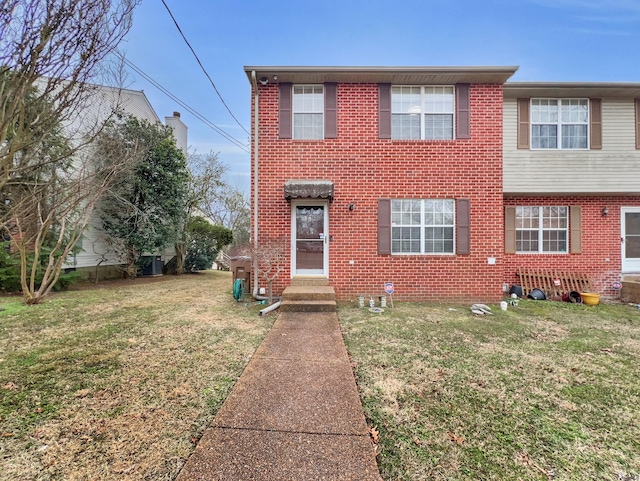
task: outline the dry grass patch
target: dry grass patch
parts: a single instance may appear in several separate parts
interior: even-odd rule
[[[635,306],[609,305],[591,307],[549,302],[521,301],[520,307],[503,312],[494,308],[494,316],[474,317],[465,306],[400,304],[378,316],[364,309],[342,307],[340,314],[347,347],[354,362],[366,417],[380,432],[379,464],[384,479],[393,480],[550,480],[601,480],[640,479],[640,417],[636,414],[640,401],[640,314]]]
[[[236,303],[231,295],[231,279],[228,273],[208,272],[200,275],[161,278],[149,282],[107,283],[93,288],[59,294],[44,304],[0,314],[0,413],[3,436],[0,440],[0,479],[106,479],[173,479],[194,448],[194,444],[211,421],[273,321],[273,317],[258,318],[256,308]]]

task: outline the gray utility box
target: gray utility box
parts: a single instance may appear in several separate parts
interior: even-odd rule
[[[163,270],[164,264],[160,256],[145,256],[143,257],[146,261],[146,262],[142,270],[142,276],[158,276],[163,274]]]

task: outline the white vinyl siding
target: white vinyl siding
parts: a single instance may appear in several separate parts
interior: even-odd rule
[[[635,149],[635,111],[633,99],[602,99],[602,149],[598,150],[553,149],[541,150],[517,149],[517,102],[515,98],[506,98],[504,102],[503,186],[505,194],[531,194],[556,193],[561,194],[582,193],[636,193],[640,184],[640,151]]]

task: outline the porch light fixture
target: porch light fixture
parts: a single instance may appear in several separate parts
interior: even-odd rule
[[[349,205],[348,203],[348,207],[349,211],[353,211],[355,207],[355,204],[351,203]]]
[[[609,212],[608,207],[603,207],[601,213],[603,217],[607,217]]]

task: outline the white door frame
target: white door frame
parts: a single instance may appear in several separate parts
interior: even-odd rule
[[[330,242],[329,231],[329,202],[315,199],[298,199],[291,202],[291,277],[310,276],[314,277],[329,278],[329,246]],[[296,208],[299,206],[322,206],[324,215],[323,256],[323,266],[322,270],[304,271],[297,271],[296,266]]]
[[[640,259],[632,258],[631,260],[627,260],[625,256],[626,227],[625,214],[630,213],[636,213],[640,214],[640,206],[638,207],[621,207],[620,223],[621,231],[621,269],[623,273],[640,272]]]

